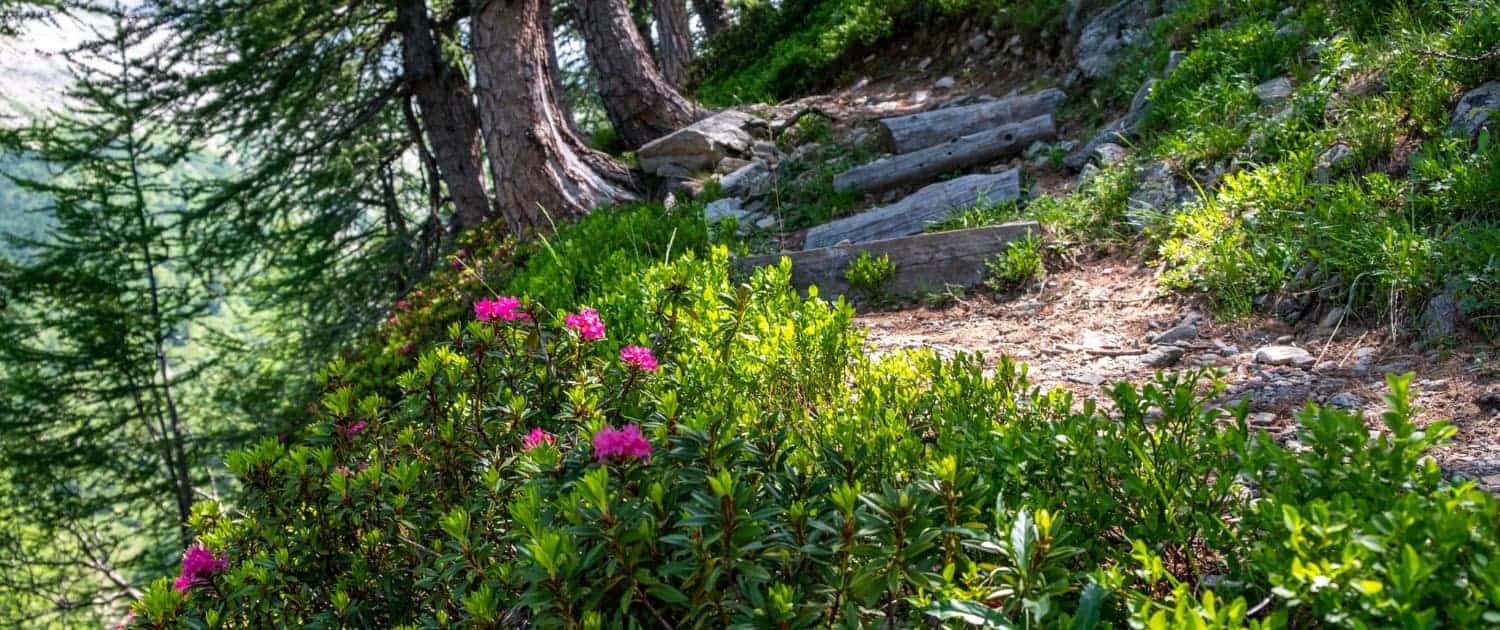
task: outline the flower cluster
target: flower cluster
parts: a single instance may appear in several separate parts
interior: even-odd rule
[[[342,429],[345,438],[351,439],[368,424],[366,420],[360,420]]]
[[[185,592],[195,586],[208,583],[209,577],[227,570],[229,564],[224,560],[215,557],[211,551],[200,545],[193,545],[184,553],[181,572],[174,584],[175,589]]]
[[[607,427],[597,432],[593,437],[593,441],[596,459],[601,463],[623,462],[632,459],[650,459],[652,451],[650,443],[642,434],[639,425],[629,424],[619,430]]]
[[[658,363],[649,348],[631,345],[621,349],[619,356],[621,361],[636,368],[648,372],[655,372],[659,367]]]
[[[484,299],[477,301],[474,305],[474,311],[477,320],[486,322],[499,318],[509,322],[529,320],[529,315],[523,310],[520,302],[516,297],[504,296],[494,300]]]
[[[544,443],[551,445],[555,444],[556,438],[539,427],[533,429],[523,440],[523,451],[528,451]]]
[[[591,308],[584,307],[576,314],[568,314],[565,320],[567,327],[578,332],[583,339],[589,341],[605,339],[605,324],[599,317],[597,312]]]

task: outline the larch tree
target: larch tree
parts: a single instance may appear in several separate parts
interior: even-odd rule
[[[618,136],[626,148],[635,148],[704,117],[707,113],[676,90],[652,62],[645,44],[633,21],[626,0],[572,0],[588,57],[598,82],[601,101]]]
[[[440,178],[446,186],[454,207],[450,230],[456,233],[475,227],[492,215],[492,203],[483,181],[482,160],[478,115],[472,91],[458,63],[444,54],[443,41],[455,39],[457,19],[450,19],[443,31],[436,31],[425,0],[397,0],[396,23],[401,34],[405,79],[419,106],[421,126],[425,130]]]
[[[729,21],[729,15],[726,0],[693,0],[693,8],[698,17],[705,35],[711,37],[728,25]]]
[[[686,0],[653,0],[653,10],[657,32],[657,62],[662,75],[672,86],[681,87],[688,83],[694,52]]]
[[[549,231],[556,220],[583,215],[595,206],[631,198],[628,172],[607,157],[588,148],[572,130],[552,80],[542,0],[492,0],[479,6],[472,21],[475,74],[481,120],[493,180],[498,183],[499,210],[515,233],[523,235]],[[629,32],[635,32],[627,13],[625,17]]]
[[[0,481],[0,602],[0,627],[94,625],[139,595],[136,579],[168,568],[191,535],[187,525],[207,454],[219,443],[214,430],[225,426],[183,407],[183,392],[203,378],[212,361],[212,349],[190,343],[188,334],[203,327],[215,303],[209,275],[197,271],[182,218],[186,200],[181,182],[190,160],[162,139],[160,116],[142,96],[130,49],[138,44],[119,28],[73,65],[77,83],[66,95],[69,111],[23,129],[20,138],[26,155],[45,166],[46,177],[10,179],[41,201],[51,225],[42,235],[6,239],[15,258],[0,265],[0,459],[6,463]],[[198,357],[184,356],[190,346]]]

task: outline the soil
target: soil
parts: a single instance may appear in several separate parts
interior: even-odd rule
[[[1113,382],[1144,383],[1158,370],[1147,363],[1172,346],[1183,353],[1166,371],[1221,369],[1227,390],[1217,403],[1229,406],[1248,399],[1252,425],[1287,440],[1294,438],[1295,414],[1308,403],[1339,404],[1364,413],[1371,430],[1383,430],[1385,374],[1415,372],[1413,387],[1419,424],[1448,419],[1459,431],[1453,442],[1432,454],[1448,474],[1475,480],[1490,491],[1500,491],[1500,363],[1493,361],[1494,349],[1476,346],[1443,351],[1416,352],[1376,322],[1343,321],[1335,331],[1312,323],[1297,328],[1267,316],[1228,322],[1215,320],[1202,300],[1160,288],[1155,270],[1127,257],[1112,256],[1056,272],[1034,291],[1008,296],[972,295],[948,307],[861,312],[855,323],[866,330],[870,352],[881,353],[928,347],[942,354],[983,353],[992,368],[1002,354],[1027,365],[1031,383],[1046,388],[1060,387],[1074,393],[1079,403],[1091,397],[1108,407],[1104,389]],[[1306,350],[1317,359],[1313,367],[1272,366],[1255,362],[1256,349],[1271,345],[1292,345]],[[1171,344],[1155,345],[1148,340],[1182,323],[1194,323],[1198,334]]]

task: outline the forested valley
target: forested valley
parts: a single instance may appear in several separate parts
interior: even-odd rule
[[[1471,0],[0,0],[0,628],[1019,627],[1118,628],[1500,627],[1500,66],[1500,4]]]

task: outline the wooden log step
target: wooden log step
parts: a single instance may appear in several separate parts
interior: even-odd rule
[[[943,173],[998,159],[1019,153],[1033,142],[1053,138],[1056,132],[1051,115],[1042,115],[1021,122],[1008,124],[964,136],[954,140],[909,153],[896,155],[850,169],[835,176],[833,183],[836,190],[853,189],[866,192],[875,192],[903,185],[928,181]]]
[[[1009,169],[998,174],[973,174],[929,185],[892,204],[870,210],[811,228],[806,235],[805,248],[812,249],[830,246],[845,240],[856,242],[879,240],[920,233],[929,225],[944,220],[956,210],[982,204],[991,204],[1018,198],[1020,193],[1020,178],[1017,169]]]
[[[984,282],[985,262],[1014,242],[1040,232],[1038,223],[1029,220],[1001,225],[916,235],[883,240],[736,259],[734,263],[738,270],[747,271],[760,267],[779,264],[783,257],[790,258],[792,283],[799,288],[816,285],[821,296],[829,297],[846,294],[851,288],[844,277],[851,263],[866,251],[873,257],[888,256],[895,267],[895,276],[886,290],[891,295],[915,295],[922,291],[938,291],[949,285],[974,286]]]
[[[930,111],[882,119],[878,122],[883,138],[890,149],[897,154],[907,153],[950,141],[960,137],[1006,124],[1023,121],[1037,116],[1054,112],[1067,97],[1059,89],[1047,89],[1040,92],[971,105]]]

